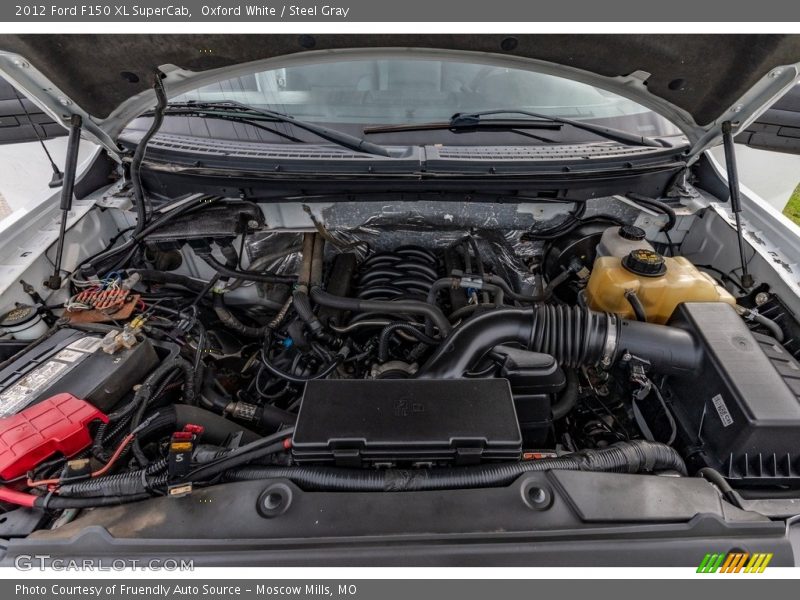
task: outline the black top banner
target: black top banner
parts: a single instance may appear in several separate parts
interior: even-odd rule
[[[800,22],[800,3],[783,0],[730,0],[723,2],[712,0],[672,0],[659,2],[636,0],[561,0],[555,2],[508,0],[459,0],[455,2],[431,2],[427,0],[382,1],[374,0],[332,0],[328,2],[268,2],[225,0],[209,3],[205,0],[127,0],[80,2],[73,0],[35,2],[13,1],[0,4],[0,20],[11,22],[312,22],[617,22]]]

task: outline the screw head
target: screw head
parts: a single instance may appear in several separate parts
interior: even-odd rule
[[[769,301],[769,294],[765,292],[760,292],[755,296],[754,300],[757,306],[761,306]]]

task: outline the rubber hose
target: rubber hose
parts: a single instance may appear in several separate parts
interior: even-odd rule
[[[646,311],[638,296],[633,289],[625,291],[624,296],[633,310],[633,311],[637,321],[643,322],[647,321]]]
[[[717,487],[724,498],[733,505],[739,508],[743,508],[739,499],[733,489],[724,477],[715,469],[709,467],[705,467],[698,470],[697,476],[701,477],[708,481]]]
[[[174,273],[155,270],[134,269],[125,271],[129,274],[138,274],[142,281],[150,283],[173,285],[179,286],[195,292],[200,292],[204,290],[208,284],[207,282],[190,278],[190,277]]]
[[[234,279],[242,279],[248,281],[253,281],[262,283],[283,284],[293,284],[296,278],[293,276],[288,276],[271,273],[265,273],[246,270],[239,270],[231,268],[219,262],[209,253],[195,253],[201,258],[213,269],[222,276]]]
[[[564,367],[574,368],[595,365],[602,361],[611,364],[626,352],[649,361],[653,369],[664,374],[685,374],[695,372],[700,366],[702,355],[700,348],[690,333],[678,328],[626,320],[580,307],[544,306],[494,310],[475,316],[453,331],[441,344],[420,370],[416,377],[426,379],[444,379],[461,378],[494,346],[507,343],[516,343],[529,350],[552,355]]]
[[[757,323],[769,330],[772,335],[779,343],[783,343],[784,339],[784,333],[780,326],[773,320],[755,311],[750,311],[752,312],[747,316]]]
[[[649,208],[653,209],[667,216],[667,223],[660,229],[665,232],[671,231],[676,226],[677,218],[675,211],[668,205],[661,201],[635,193],[629,193],[627,197],[639,204],[642,204]]]
[[[559,395],[556,401],[552,406],[552,415],[554,421],[560,420],[570,413],[577,403],[579,391],[579,381],[578,376],[575,370],[569,369],[565,372],[566,380],[566,385]]]
[[[395,331],[401,330],[408,333],[418,341],[430,345],[438,344],[438,340],[430,337],[416,328],[413,324],[401,322],[387,325],[381,332],[379,339],[378,362],[383,363],[387,361],[389,352],[388,347],[388,343],[391,336]]]
[[[297,289],[292,295],[293,305],[298,316],[309,328],[310,332],[316,337],[322,332],[323,328],[322,324],[313,311],[310,298],[306,292],[301,289]]]
[[[283,250],[277,251],[266,255],[260,256],[253,261],[249,266],[249,270],[258,272],[277,260],[301,251],[301,246],[293,246]],[[230,291],[237,289],[243,285],[246,280],[238,279],[227,285],[227,290]]]
[[[154,80],[153,87],[157,102],[150,126],[138,143],[135,149],[130,165],[130,175],[135,203],[135,208],[137,215],[137,221],[133,233],[133,237],[143,231],[146,225],[146,203],[141,175],[141,170],[148,144],[161,127],[168,102],[167,94],[164,88],[161,71],[157,70],[153,74]]]
[[[136,222],[130,238],[119,247],[102,251],[81,267],[82,271],[131,248],[135,251],[137,238],[144,232],[147,225],[147,219],[146,200],[141,175],[141,169],[149,142],[162,126],[164,116],[168,103],[168,99],[164,87],[161,71],[156,69],[153,75],[153,87],[157,102],[153,114],[151,124],[138,143],[131,159],[129,170],[130,178],[134,199],[134,208],[136,212]]]
[[[503,278],[496,275],[489,274],[484,277],[484,280],[489,283],[496,285],[503,290],[504,294],[513,300],[522,303],[536,303],[540,302],[544,299],[543,296],[521,294],[513,290]]]
[[[465,467],[403,470],[372,470],[342,469],[334,467],[307,467],[255,466],[229,471],[225,477],[229,480],[252,480],[282,478],[289,479],[304,489],[319,491],[336,491],[397,492],[499,487],[512,483],[518,476],[528,472],[558,470],[628,473],[675,471],[683,475],[687,473],[684,461],[674,449],[661,443],[635,440],[603,449],[585,451],[558,458]]]
[[[213,305],[214,311],[218,319],[227,327],[243,336],[253,338],[262,338],[269,330],[269,326],[254,327],[243,324],[225,305],[222,294],[214,294]]]
[[[283,427],[294,426],[297,419],[297,414],[287,411],[270,404],[265,404],[259,407],[258,426],[266,430],[276,431]]]
[[[319,287],[311,287],[310,293],[312,300],[316,303],[326,307],[355,312],[379,312],[389,314],[416,314],[431,320],[439,330],[441,335],[445,335],[450,332],[451,327],[447,319],[440,309],[423,301],[409,300],[384,301],[380,300],[368,300],[335,296],[324,291]]]
[[[448,320],[452,323],[456,322],[462,318],[471,316],[475,311],[482,311],[504,308],[494,303],[481,303],[479,304],[474,304],[463,306],[452,313],[448,316]]]

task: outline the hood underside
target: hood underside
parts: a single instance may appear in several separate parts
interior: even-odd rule
[[[157,66],[171,64],[190,71],[202,71],[311,50],[375,47],[427,48],[484,52],[536,59],[572,67],[609,77],[626,76],[638,70],[651,74],[646,84],[649,91],[690,113],[698,124],[706,124],[721,114],[772,68],[800,60],[800,36],[792,35],[378,35],[162,35],[35,35],[1,36],[0,47],[26,57],[64,92],[94,116],[104,118],[129,97],[150,87],[150,74]],[[133,73],[139,82],[130,82],[131,77],[121,73]]]
[[[475,52],[490,55],[493,59],[532,60],[615,81],[633,90],[631,95],[681,119],[676,119],[695,145],[714,137],[714,124],[722,120],[743,121],[767,107],[762,105],[795,81],[796,68],[788,69],[776,78],[774,68],[800,62],[800,35],[392,35],[183,35],[153,35],[0,35],[0,51],[24,57],[72,103],[84,110],[112,139],[119,131],[118,121],[105,128],[101,122],[122,112],[119,107],[137,105],[131,98],[149,91],[153,69],[169,66],[180,71],[182,78],[232,66],[302,53],[377,48]],[[778,81],[764,83],[770,76]]]

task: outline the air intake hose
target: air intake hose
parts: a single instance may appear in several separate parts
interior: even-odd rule
[[[417,377],[427,379],[442,379],[461,378],[491,349],[500,344],[517,343],[529,350],[552,355],[563,366],[573,368],[600,364],[608,367],[626,353],[648,362],[653,370],[666,374],[685,374],[694,372],[699,366],[702,357],[700,347],[689,332],[674,327],[619,319],[612,314],[596,312],[580,307],[550,306],[537,306],[528,308],[496,310],[487,312],[474,317],[451,332],[420,370]]]

